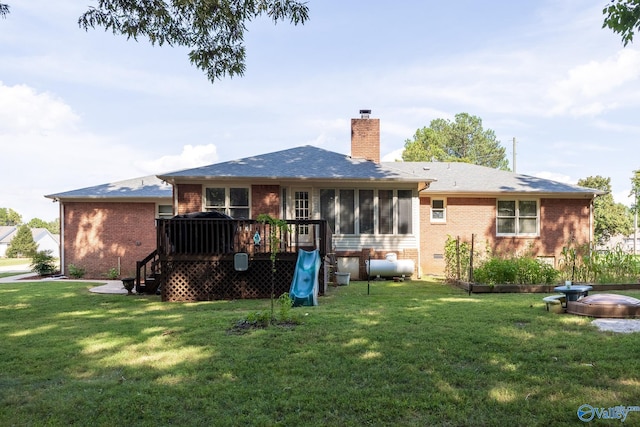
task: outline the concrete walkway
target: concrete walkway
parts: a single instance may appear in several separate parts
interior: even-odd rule
[[[56,277],[41,279],[37,279],[37,281],[48,281],[67,280],[80,281],[88,283],[95,283],[97,286],[90,288],[89,291],[93,293],[106,294],[127,294],[127,290],[124,288],[121,280],[94,280],[70,279],[64,276],[57,278]],[[35,273],[29,271],[29,265],[18,265],[14,266],[0,267],[0,272],[5,273],[17,273],[16,275],[0,278],[0,284],[5,283],[18,283],[23,282],[30,277],[34,277]]]

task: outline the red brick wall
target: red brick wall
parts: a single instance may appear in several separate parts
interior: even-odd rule
[[[177,184],[178,215],[181,215],[194,212],[199,212],[203,210],[202,189],[202,185],[198,184]]]
[[[280,186],[276,185],[252,185],[251,190],[251,212],[254,219],[259,215],[264,213],[268,214],[274,218],[280,218]]]
[[[351,156],[354,158],[361,158],[371,160],[377,163],[380,162],[380,119],[351,119]]]
[[[420,201],[421,230],[420,234],[421,266],[423,274],[443,274],[445,266],[444,247],[448,235],[470,242],[472,234],[476,235],[475,248],[483,252],[487,247],[499,254],[531,253],[535,256],[555,257],[556,264],[559,259],[563,247],[573,238],[579,244],[589,242],[590,229],[589,216],[589,199],[540,199],[540,237],[496,237],[496,198],[462,198],[448,197],[446,204],[446,223],[430,223],[430,198],[424,196]]]
[[[69,275],[68,265],[72,264],[77,267],[86,269],[85,278],[104,279],[111,268],[117,268],[120,260],[121,277],[135,276],[136,261],[140,260],[156,249],[155,203],[85,202],[71,202],[63,204],[64,212],[64,274]]]

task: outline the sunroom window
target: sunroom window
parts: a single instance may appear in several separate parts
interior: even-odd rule
[[[320,207],[321,217],[327,220],[336,234],[353,234],[357,235],[380,234],[412,234],[412,214],[413,190],[400,190],[348,189],[320,189]]]

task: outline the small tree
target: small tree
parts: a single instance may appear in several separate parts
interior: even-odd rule
[[[284,220],[274,218],[267,214],[261,214],[255,219],[259,222],[265,224],[269,224],[269,234],[268,234],[270,253],[270,258],[272,267],[271,282],[271,321],[273,322],[275,318],[275,283],[276,261],[280,246],[282,234],[287,231],[288,223]]]
[[[31,257],[37,252],[37,245],[33,238],[33,236],[29,227],[23,224],[18,230],[16,236],[12,240],[6,252],[7,257],[11,258],[24,257]]]
[[[37,251],[32,257],[31,267],[38,275],[43,276],[53,274],[56,270],[57,266],[51,250],[45,250],[41,251]]]

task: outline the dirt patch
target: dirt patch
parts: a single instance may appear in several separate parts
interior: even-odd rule
[[[230,335],[242,335],[250,332],[256,330],[265,329],[272,326],[284,329],[293,329],[299,324],[295,322],[277,322],[270,324],[262,322],[254,321],[250,321],[243,319],[237,322],[230,328],[226,332]]]
[[[627,333],[640,332],[640,319],[607,319],[603,318],[593,320],[592,323],[596,326],[602,331],[609,331],[619,333]]]

